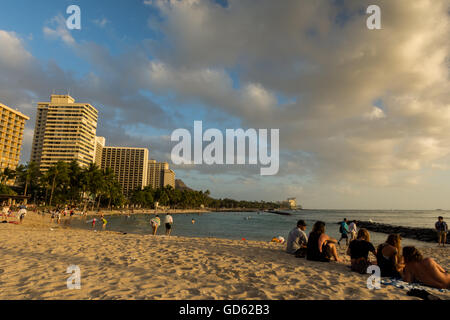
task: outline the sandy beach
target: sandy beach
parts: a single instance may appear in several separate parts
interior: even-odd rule
[[[418,299],[406,295],[406,290],[384,285],[381,290],[369,290],[366,286],[367,276],[351,272],[348,267],[349,258],[344,255],[344,248],[340,253],[347,263],[319,263],[293,257],[284,252],[285,246],[281,244],[255,241],[242,241],[206,238],[193,238],[124,234],[115,232],[80,230],[50,223],[49,218],[29,213],[22,225],[0,224],[1,259],[0,266],[0,299],[237,299],[369,299]],[[449,247],[441,248],[423,248],[424,255],[432,257],[446,269],[450,270]],[[70,275],[65,272],[69,265],[78,265],[81,271],[81,290],[68,290],[66,283]],[[450,293],[432,292],[441,298],[450,299]]]

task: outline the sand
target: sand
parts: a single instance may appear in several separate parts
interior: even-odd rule
[[[284,252],[285,246],[277,243],[201,238],[172,237],[125,234],[114,232],[71,229],[62,225],[50,224],[48,216],[44,219],[30,212],[22,225],[0,224],[0,288],[0,299],[219,299],[390,299],[418,299],[406,296],[406,291],[385,285],[379,290],[368,290],[365,284],[368,276],[350,272],[348,266],[349,258],[345,257],[346,263],[322,263],[296,258]],[[449,248],[423,248],[424,255],[434,257],[446,270],[450,269]],[[66,272],[69,265],[78,265],[81,271],[81,289],[68,289],[66,283],[69,276]],[[449,299],[449,293],[436,293],[440,298]]]

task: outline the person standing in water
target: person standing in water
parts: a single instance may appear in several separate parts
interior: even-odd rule
[[[152,228],[152,234],[155,235],[156,235],[157,229],[160,225],[161,221],[160,220],[159,215],[156,215],[156,217],[152,218],[150,221]]]
[[[104,217],[103,214],[101,219],[102,221],[102,229],[105,230],[106,228],[107,221]]]
[[[170,234],[172,230],[173,221],[173,217],[168,213],[166,213],[165,220],[166,236],[170,236]]]
[[[445,247],[446,239],[448,231],[448,227],[442,216],[440,216],[439,215],[438,220],[435,224],[435,228],[437,232],[438,238],[438,245],[439,247],[442,242],[443,247]]]

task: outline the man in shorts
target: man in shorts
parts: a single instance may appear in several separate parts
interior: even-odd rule
[[[442,216],[440,216],[439,215],[438,220],[435,224],[435,228],[437,232],[438,236],[438,245],[439,247],[442,242],[443,247],[445,247],[446,239],[448,231],[448,227]]]
[[[348,237],[349,229],[346,218],[343,218],[345,219],[341,222],[339,231],[341,234],[341,236],[338,242],[339,247],[340,245],[340,241],[343,239],[347,240],[346,241],[346,245],[348,246],[349,241]]]
[[[165,217],[165,222],[164,220],[166,231],[166,236],[170,236],[170,234],[172,230],[173,220],[173,218],[168,212]]]

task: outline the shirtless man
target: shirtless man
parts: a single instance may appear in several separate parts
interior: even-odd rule
[[[450,289],[450,274],[448,273],[438,264],[431,258],[423,258],[422,254],[414,247],[408,246],[403,248],[403,257],[406,265],[403,271],[403,280],[409,282],[417,282],[432,287],[440,289]]]

